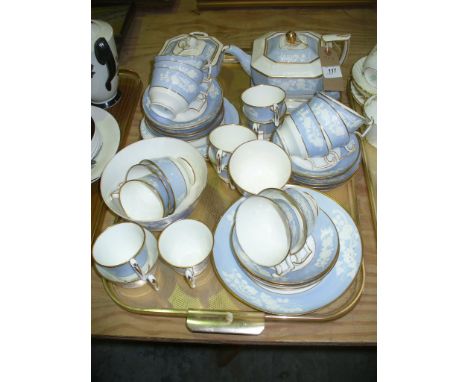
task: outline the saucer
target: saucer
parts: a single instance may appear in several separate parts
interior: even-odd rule
[[[224,118],[221,124],[239,124],[239,115],[236,109],[232,103],[226,98],[223,99],[224,111]],[[208,155],[207,151],[208,149],[208,136],[207,136],[188,142],[195,147],[206,159]],[[143,139],[149,139],[162,136],[164,136],[156,133],[150,128],[147,125],[145,118],[142,118],[140,125],[140,134]]]
[[[120,141],[120,131],[118,123],[112,115],[105,110],[91,105],[91,115],[95,122],[95,126],[102,138],[102,146],[98,154],[94,159],[96,162],[94,166],[91,170],[91,183],[92,183],[99,179],[105,167],[115,154],[118,149]]]
[[[230,245],[230,234],[234,221],[235,212],[238,206],[245,198],[241,198],[230,207],[222,217],[216,229],[213,253],[213,264],[219,278],[230,292],[244,303],[258,310],[273,314],[286,314],[301,315],[322,308],[339,298],[349,287],[357,275],[362,258],[362,247],[359,232],[354,222],[347,212],[337,203],[323,194],[307,188],[295,186],[287,186],[309,194],[316,200],[320,208],[330,217],[336,228],[339,236],[340,250],[337,261],[331,271],[327,274],[314,286],[305,290],[292,292],[288,295],[264,288],[251,279],[247,273],[238,263]]]

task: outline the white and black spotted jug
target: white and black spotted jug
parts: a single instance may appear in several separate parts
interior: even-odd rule
[[[118,73],[118,58],[117,51],[113,35],[113,28],[107,23],[100,20],[91,20],[91,100],[93,105],[104,108],[108,108],[117,102],[120,96],[118,89],[119,80]]]

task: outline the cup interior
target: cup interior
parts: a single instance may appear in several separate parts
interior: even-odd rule
[[[164,207],[161,198],[155,190],[144,182],[137,180],[131,180],[124,183],[120,189],[119,198],[123,209],[130,219],[141,221],[151,221],[162,218],[164,215]]]
[[[291,173],[291,163],[287,154],[278,146],[268,141],[256,140],[242,144],[234,151],[229,162],[229,172],[236,185],[242,190],[252,194],[256,194],[261,191],[267,188],[281,188],[286,184],[290,177]]]
[[[291,240],[290,233],[285,216],[277,205],[272,201],[264,197],[258,196],[252,196],[248,198],[239,206],[235,216],[235,231],[239,244],[247,256],[256,263],[263,266],[273,266],[280,263],[288,254]]]
[[[162,257],[171,265],[177,267],[189,267],[194,266],[202,262],[211,252],[213,244],[213,237],[209,228],[199,221],[188,219],[180,220],[168,226],[161,234],[159,238],[159,250]]]
[[[112,267],[126,263],[137,254],[145,243],[145,233],[142,227],[134,223],[122,223],[111,226],[107,229],[97,238],[92,251],[94,260],[101,266]]]
[[[249,88],[242,93],[241,98],[244,104],[251,106],[258,107],[265,107],[285,101],[286,94],[283,89],[275,86],[269,85],[258,85],[253,87]]]
[[[256,140],[256,134],[249,129],[243,126],[234,124],[224,125],[217,128],[212,131],[209,136],[209,140],[215,147],[224,151],[232,153],[238,146],[249,141]]]

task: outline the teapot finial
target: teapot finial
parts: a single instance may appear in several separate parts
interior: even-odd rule
[[[286,39],[289,44],[296,44],[297,36],[295,32],[293,31],[288,31],[286,34]]]

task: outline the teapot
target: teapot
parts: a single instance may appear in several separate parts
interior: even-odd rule
[[[319,53],[321,47],[332,48],[334,43],[342,43],[341,56],[339,60],[340,66],[346,59],[348,54],[350,35],[346,34],[341,35],[335,34],[321,35],[317,33],[308,31],[290,31],[286,32],[270,32],[254,40],[251,57],[235,45],[226,46],[224,52],[235,56],[244,70],[250,77],[253,85],[264,84],[278,86],[285,91],[288,99],[310,100],[315,93],[324,90],[323,83],[323,73]]]

